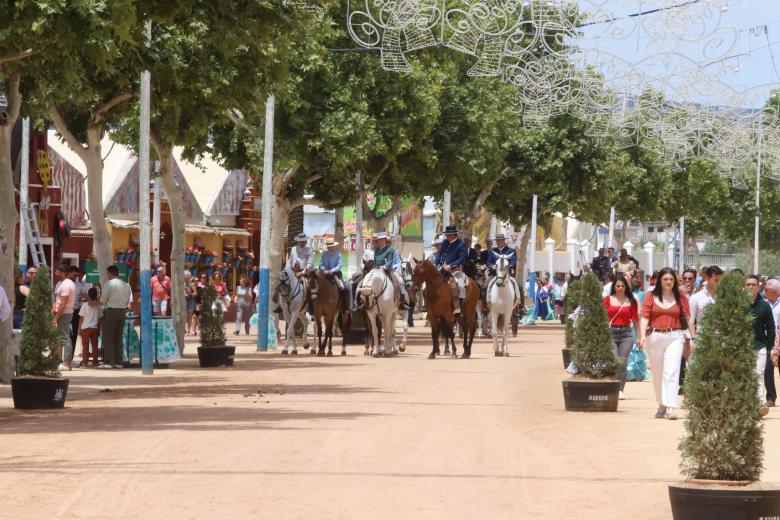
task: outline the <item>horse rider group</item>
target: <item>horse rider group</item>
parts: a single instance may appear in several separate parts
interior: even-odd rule
[[[446,226],[443,237],[433,241],[435,252],[428,258],[449,280],[452,293],[455,316],[461,313],[461,301],[465,296],[466,276],[474,277],[478,268],[483,267],[488,270],[488,278],[482,289],[482,299],[485,300],[485,291],[490,282],[495,276],[495,267],[500,255],[507,255],[510,274],[513,279],[517,261],[515,251],[506,244],[505,234],[498,234],[495,238],[496,247],[491,238],[486,239],[486,249],[479,254],[471,245],[471,237],[460,239],[457,226]],[[399,252],[391,244],[387,233],[381,232],[374,237],[373,260],[373,267],[383,270],[393,285],[396,294],[400,296],[400,309],[407,309],[412,306],[400,273],[401,259]],[[319,270],[332,282],[336,284],[342,295],[342,310],[346,310],[352,301],[351,290],[342,279],[342,254],[337,249],[338,243],[331,239],[327,239],[325,245],[327,249],[320,254]],[[313,272],[315,252],[308,244],[308,237],[304,232],[296,236],[296,245],[291,249],[286,263],[300,280],[306,281]]]
[[[329,237],[325,242],[326,249],[320,256],[319,269],[328,279],[332,283],[336,284],[342,296],[342,310],[346,310],[351,300],[350,292],[343,280],[342,270],[342,255],[335,247],[339,244]],[[305,233],[301,233],[296,236],[296,245],[292,247],[286,265],[291,268],[297,278],[304,283],[312,278],[315,255],[314,250],[308,246],[308,237]]]
[[[446,226],[443,236],[433,240],[434,251],[427,259],[447,274],[452,274],[452,281],[451,286],[453,293],[454,315],[460,314],[460,301],[465,295],[465,279],[466,275],[473,278],[480,267],[487,269],[488,277],[481,291],[481,298],[484,303],[486,299],[486,289],[496,274],[495,267],[500,255],[507,256],[510,277],[514,280],[517,259],[514,249],[506,245],[506,236],[498,233],[495,238],[496,246],[493,247],[493,238],[486,238],[486,248],[479,253],[471,247],[471,238],[467,237],[462,240],[458,238],[458,229],[454,226]]]

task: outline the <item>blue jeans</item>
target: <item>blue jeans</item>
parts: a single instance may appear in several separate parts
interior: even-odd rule
[[[613,341],[612,349],[615,356],[619,358],[619,370],[620,390],[623,391],[625,386],[627,375],[627,368],[628,358],[633,346],[633,336],[631,327],[613,327],[611,329]]]

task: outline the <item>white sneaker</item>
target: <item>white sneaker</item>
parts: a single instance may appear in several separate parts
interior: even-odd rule
[[[624,394],[623,390],[622,392],[621,390],[619,393],[619,400],[623,400],[625,399]]]
[[[112,365],[104,363],[100,363],[96,368],[101,369],[111,369],[112,367]]]
[[[674,408],[669,407],[666,411],[666,418],[669,420],[676,420],[677,416]]]
[[[115,364],[110,368],[119,369],[123,368],[123,365],[119,364]]]
[[[63,363],[60,363],[58,366],[58,370],[63,371],[71,371],[72,369],[72,367]]]

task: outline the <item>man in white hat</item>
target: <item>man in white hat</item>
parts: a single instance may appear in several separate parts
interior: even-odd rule
[[[287,266],[291,268],[297,277],[301,278],[312,270],[314,258],[314,251],[307,245],[308,239],[306,233],[299,233],[296,238],[296,246],[292,247],[287,262]]]
[[[321,252],[319,267],[320,271],[328,277],[332,281],[337,284],[339,290],[342,294],[342,310],[348,310],[348,304],[351,300],[349,289],[345,287],[342,276],[342,257],[341,253],[335,249],[338,244],[333,238],[328,238],[325,243],[326,251]]]
[[[394,263],[396,252],[394,248],[388,244],[388,236],[386,232],[378,232],[376,238],[374,252],[374,256],[375,268],[383,269],[390,278],[393,284],[396,294],[401,294],[401,309],[405,309],[409,308],[409,299],[402,280],[394,270]]]

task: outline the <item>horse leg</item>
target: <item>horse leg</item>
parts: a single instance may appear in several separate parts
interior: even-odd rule
[[[398,352],[395,347],[395,312],[390,312],[388,316],[386,316],[384,320],[383,329],[385,332],[385,343],[384,348],[385,355],[389,357],[392,356]]]
[[[309,322],[307,314],[305,307],[304,302],[301,302],[301,307],[299,311],[299,317],[303,324],[303,334],[302,338],[303,342],[303,349],[309,349],[310,345],[308,341],[308,330]]]
[[[318,315],[315,316],[317,329],[318,347],[316,353],[317,356],[324,356],[324,346],[323,339],[322,334],[323,336],[322,316]],[[314,351],[311,353],[315,353]]]
[[[499,340],[497,330],[498,332],[498,311],[491,309],[490,314],[490,319],[491,327],[494,332],[493,337],[493,347],[495,356],[500,356],[501,354],[499,347]]]
[[[431,326],[431,334],[432,338],[433,348],[432,352],[428,356],[429,359],[435,359],[436,355],[440,353],[439,346],[439,336],[441,327],[438,318],[432,319],[434,318],[429,317],[429,321]]]
[[[283,312],[285,321],[287,326],[286,329],[285,345],[280,354],[286,355],[290,352],[288,351],[291,334],[294,334],[294,325],[289,307],[290,306],[283,306]],[[293,345],[294,343],[294,335],[293,336]]]
[[[407,336],[409,325],[409,319],[405,319],[403,325],[403,336],[401,345],[399,347],[399,352],[405,352],[407,343]],[[412,312],[411,310],[407,310],[407,316],[410,317]]]
[[[327,356],[331,357],[333,356],[332,349],[332,343],[334,324],[334,316],[332,315],[326,318],[326,342],[328,343],[327,352]]]
[[[460,358],[467,359],[470,357],[470,346],[469,342],[470,332],[470,322],[468,314],[469,314],[468,310],[464,309],[462,314],[463,330],[463,336],[464,340],[463,345],[463,353]],[[466,299],[464,299],[464,307],[466,304]],[[455,352],[453,352],[453,356],[457,356]]]
[[[341,356],[347,356],[346,345],[346,336],[351,325],[348,312],[344,313],[340,312],[336,315],[338,316],[339,326],[342,331],[342,349]]]
[[[502,352],[503,356],[508,357],[509,353],[507,343],[507,337],[511,321],[511,315],[514,309],[510,307],[511,310],[509,311],[504,320],[504,326],[502,332]]]
[[[289,319],[287,322],[288,326],[287,327],[285,347],[281,354],[288,354],[288,349],[290,340],[292,339],[293,346],[292,353],[293,355],[297,355],[297,340],[295,336],[295,326],[299,317],[298,314],[298,310],[293,312],[289,312]]]

